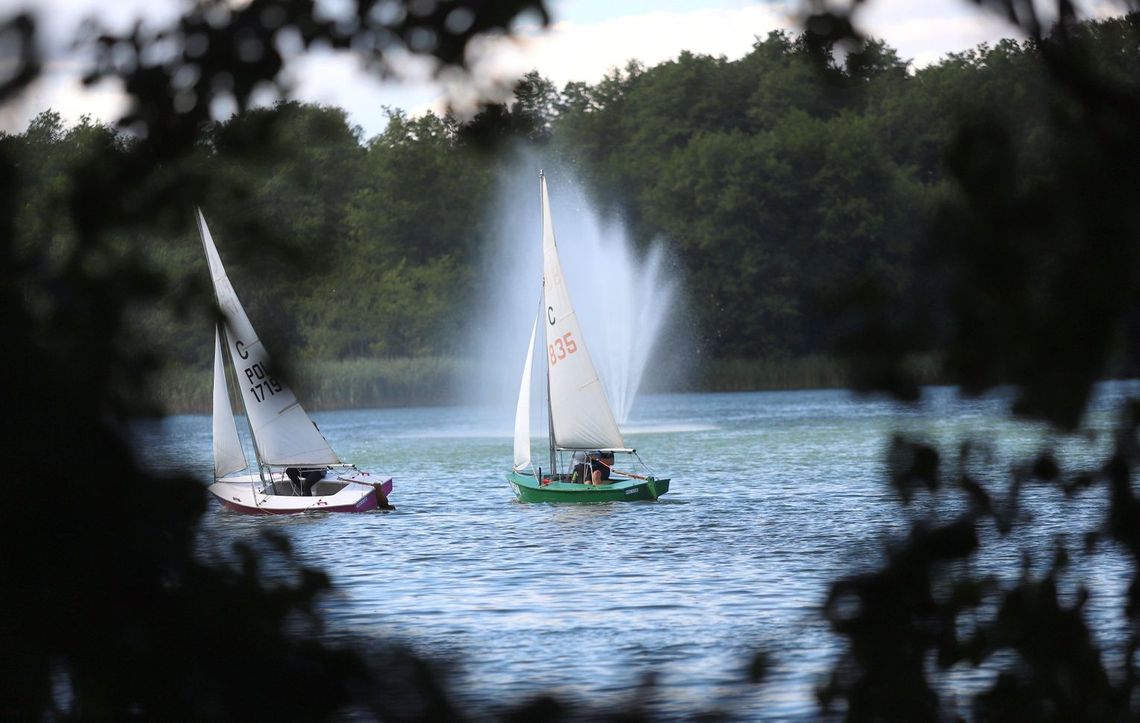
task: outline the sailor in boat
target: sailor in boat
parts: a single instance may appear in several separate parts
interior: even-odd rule
[[[589,452],[581,451],[574,452],[571,462],[573,473],[571,481],[576,482],[582,482],[589,485],[602,485],[610,479],[610,470],[614,462],[614,454],[610,452],[603,452],[599,450]]]
[[[599,451],[591,455],[592,484],[597,485],[601,485],[609,481],[611,469],[614,463],[614,456],[613,452],[603,452]]]
[[[302,496],[311,496],[312,489],[315,484],[325,477],[325,469],[309,469],[301,470],[295,467],[289,467],[284,470],[286,474],[294,486],[294,489],[299,490]]]
[[[574,452],[571,459],[571,465],[572,475],[570,481],[575,483],[584,482],[590,477],[590,471],[591,471],[586,452],[580,450]]]

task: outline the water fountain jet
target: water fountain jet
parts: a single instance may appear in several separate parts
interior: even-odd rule
[[[569,173],[549,164],[544,167],[551,190],[552,212],[560,254],[573,302],[616,419],[622,425],[628,418],[656,345],[666,325],[676,293],[676,281],[667,276],[664,251],[655,244],[644,257],[636,253],[622,223],[604,218],[594,209],[581,185]],[[501,182],[496,226],[501,243],[489,253],[486,303],[469,348],[476,349],[481,370],[473,402],[513,405],[530,328],[540,302],[542,264],[537,169],[544,165],[524,157]],[[536,369],[534,399],[542,399],[545,393]]]

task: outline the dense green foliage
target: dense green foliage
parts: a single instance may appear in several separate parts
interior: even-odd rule
[[[490,143],[539,144],[583,177],[601,209],[622,217],[642,245],[661,238],[673,256],[704,358],[786,359],[839,351],[866,309],[900,305],[927,316],[929,334],[918,351],[938,351],[944,344],[946,305],[914,278],[929,256],[922,247],[937,202],[950,194],[943,155],[960,123],[1000,122],[1010,129],[1008,155],[1026,170],[1022,182],[1032,184],[1050,139],[1049,110],[1063,103],[1043,70],[1038,43],[1006,41],[950,56],[935,65],[915,70],[882,42],[871,42],[841,63],[821,56],[809,36],[774,32],[737,61],[685,53],[651,69],[633,62],[595,84],[570,83],[561,91],[533,72],[518,84],[512,104],[489,106],[468,123],[430,114],[416,119],[392,110],[386,132],[365,141],[339,109],[287,102],[212,124],[188,165],[212,181],[206,197],[184,198],[187,212],[147,237],[145,264],[175,279],[175,288],[193,295],[204,288],[204,266],[188,209],[202,204],[244,301],[269,343],[306,362],[382,357],[463,356],[459,334],[479,298],[504,280],[485,271],[485,251],[494,239],[495,186],[504,173],[519,173],[502,154],[481,153]],[[73,231],[51,214],[52,200],[70,192],[72,169],[95,149],[136,143],[90,121],[65,129],[58,115],[45,112],[23,133],[1,139],[21,162],[19,245],[29,249],[49,241],[61,250],[76,242]],[[199,315],[177,317],[163,306],[138,311],[132,328],[176,365],[202,368],[209,351],[209,323]],[[1134,17],[1088,23],[1082,27],[1087,50],[1107,76],[1128,86],[1140,83]],[[116,247],[138,249],[137,228]],[[245,240],[268,239],[251,251]]]
[[[853,30],[848,13],[875,0],[810,4],[838,14],[808,19],[819,35],[768,38],[747,61],[778,68],[722,94],[717,83],[746,64],[688,56],[650,71],[634,65],[594,86],[575,84],[560,93],[530,77],[512,106],[493,107],[461,129],[448,120],[406,121],[364,149],[339,112],[291,105],[249,113],[200,137],[211,99],[246,105],[256,84],[279,81],[278,28],[292,29],[301,43],[357,48],[376,64],[393,44],[432,35],[436,57],[453,63],[473,34],[507,25],[529,2],[382,3],[395,17],[358,0],[356,22],[333,23],[308,4],[252,0],[191,6],[171,29],[101,35],[97,77],[119,78],[133,102],[126,123],[142,133],[130,141],[89,122],[67,130],[49,113],[21,134],[0,140],[0,311],[12,350],[0,396],[7,447],[38,463],[10,483],[0,535],[7,554],[0,591],[0,712],[14,720],[339,718],[458,720],[465,716],[444,675],[428,662],[367,640],[341,649],[322,641],[317,603],[330,582],[292,558],[287,540],[273,534],[216,559],[198,548],[205,495],[198,480],[157,476],[139,468],[124,434],[124,404],[146,402],[147,352],[193,359],[208,346],[204,272],[187,218],[192,203],[206,205],[237,275],[273,286],[238,282],[261,327],[284,330],[313,357],[333,343],[313,336],[331,317],[313,288],[351,272],[349,241],[393,266],[395,278],[465,298],[482,278],[457,275],[433,287],[428,276],[469,267],[479,231],[464,230],[470,248],[446,236],[458,227],[414,212],[453,208],[425,188],[352,175],[371,159],[431,180],[433,147],[453,170],[461,147],[509,139],[558,145],[589,179],[601,203],[625,215],[643,240],[662,233],[678,250],[709,350],[822,346],[830,339],[851,356],[860,386],[906,394],[917,376],[914,352],[933,347],[972,392],[1011,380],[1019,411],[1050,423],[1058,445],[1079,422],[1095,380],[1116,355],[1134,364],[1140,348],[1140,140],[1136,18],[1087,24],[1062,23],[1056,38],[1041,38],[1036,2],[985,0],[1035,40],[962,54],[911,76],[874,43],[839,69],[819,50]],[[1140,464],[1140,404],[1122,405],[1107,458],[1077,464],[1045,446],[1007,464],[993,454],[991,429],[966,430],[943,446],[932,439],[894,437],[884,464],[902,507],[884,555],[833,584],[821,608],[844,647],[819,692],[823,709],[856,720],[1135,720],[1140,686],[1134,654],[1140,644],[1140,512],[1134,481]],[[731,211],[752,203],[770,224],[792,233],[802,218],[833,231],[859,220],[850,236],[898,254],[899,263],[851,254],[862,266],[850,272],[789,243],[761,253],[742,243],[713,265],[706,256],[755,226]],[[23,14],[0,23],[0,43],[12,61],[0,83],[0,103],[25,92],[41,67],[33,19]],[[445,349],[447,339],[354,319],[365,335],[325,363],[352,376],[353,354]],[[604,718],[586,702],[547,696],[480,716],[511,720]],[[765,294],[728,298],[731,312],[788,325],[760,330],[726,314],[718,280],[740,266],[764,282]],[[930,234],[878,224],[865,187],[920,192],[896,213]],[[669,235],[670,202],[716,218],[683,239]],[[1031,484],[1062,492],[1037,520],[1020,509],[1019,494]],[[980,553],[1001,546],[1021,553],[1020,570],[992,570]],[[403,238],[371,241],[366,224],[390,221]],[[368,192],[404,210],[366,218]],[[843,252],[838,236],[810,237],[812,253]],[[820,300],[829,272],[857,283]],[[773,661],[760,653],[745,674],[761,682]],[[1095,575],[1086,560],[1112,555],[1114,575]],[[727,179],[718,164],[738,165],[755,187]],[[610,719],[649,720],[636,705]],[[1056,17],[1072,19],[1072,3],[1056,0]],[[701,184],[668,168],[689,163]],[[305,166],[315,158],[335,159],[322,172]],[[463,188],[477,210],[483,186]],[[229,670],[257,670],[256,686]],[[158,303],[199,313],[172,317]],[[322,196],[339,182],[348,199]],[[457,9],[471,22],[447,25]],[[799,287],[779,275],[803,274]]]

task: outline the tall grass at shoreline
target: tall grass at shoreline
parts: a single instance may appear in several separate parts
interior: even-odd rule
[[[293,387],[308,410],[433,405],[445,403],[451,380],[455,378],[462,360],[448,357],[423,357],[419,358],[380,358],[340,360],[325,360],[297,363],[289,370],[296,381]],[[209,413],[212,402],[212,375],[210,367],[177,366],[165,369],[156,376],[154,399],[165,413]]]
[[[685,391],[704,392],[720,392],[841,388],[851,386],[853,380],[848,366],[842,358],[825,355],[809,355],[804,357],[773,359],[721,359],[709,360],[697,367],[685,387]],[[946,383],[937,358],[931,355],[912,358],[906,361],[906,369],[920,385],[928,385]]]
[[[814,355],[792,359],[718,359],[710,360],[696,367],[689,384],[690,391],[701,392],[726,392],[841,387],[846,383],[846,373],[841,363],[836,359],[820,355]]]
[[[450,403],[454,382],[461,370],[470,366],[464,359],[451,357],[424,357],[420,358],[364,358],[338,361],[328,360],[299,363],[289,370],[297,380],[295,387],[305,407],[311,410],[408,406],[427,406]],[[846,387],[851,379],[841,359],[822,355],[784,359],[725,359],[707,360],[693,368],[688,378],[672,383],[669,388],[658,388],[647,381],[642,392],[726,392]],[[169,367],[155,378],[154,399],[165,413],[209,413],[212,396],[212,376],[210,367]],[[941,383],[939,367],[935,358],[922,357],[913,361],[910,370],[923,385]]]

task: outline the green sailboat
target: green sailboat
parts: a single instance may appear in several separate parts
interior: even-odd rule
[[[519,502],[582,503],[653,500],[668,492],[670,480],[621,470],[636,458],[636,450],[626,446],[585,343],[569,295],[555,241],[546,178],[540,170],[543,259],[543,303],[533,325],[516,410],[513,471],[507,477]],[[540,320],[545,330],[547,411],[549,430],[549,467],[535,466],[531,457],[530,418],[530,395],[535,341]],[[602,479],[595,484],[593,469]]]

